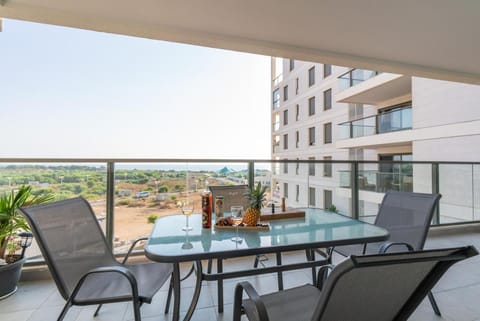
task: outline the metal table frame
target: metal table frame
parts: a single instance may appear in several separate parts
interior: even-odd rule
[[[154,232],[156,228],[160,228],[163,218],[159,218],[156,223],[150,239],[146,246],[145,251],[147,257],[155,261],[172,263],[174,267],[172,277],[174,296],[173,320],[179,320],[180,310],[180,263],[185,262],[194,262],[192,269],[189,274],[194,272],[196,277],[196,283],[192,301],[184,319],[185,320],[190,320],[194,312],[200,296],[202,281],[217,281],[218,295],[218,309],[220,313],[223,312],[223,280],[240,277],[271,273],[277,273],[279,290],[283,288],[282,272],[286,271],[317,267],[327,263],[327,259],[323,258],[315,260],[314,250],[320,248],[326,248],[334,246],[354,244],[370,242],[379,242],[388,239],[388,231],[378,227],[371,227],[382,232],[368,237],[356,237],[334,240],[320,240],[302,243],[271,245],[225,251],[211,251],[200,253],[179,253],[176,255],[167,255],[160,253],[151,246],[151,239],[155,238]],[[276,264],[278,265],[273,266],[228,272],[223,272],[223,259],[232,258],[262,254],[276,254]],[[296,251],[298,250],[306,250],[307,261],[298,263],[286,264],[282,264],[281,252]],[[217,259],[217,269],[216,273],[204,273],[202,264],[202,260],[208,260],[211,259]],[[177,242],[179,246],[185,240],[177,236],[168,238],[168,242]],[[347,223],[338,223],[336,227],[341,227]],[[176,229],[181,233],[181,224]],[[371,224],[365,223],[359,223],[363,224],[371,226]]]

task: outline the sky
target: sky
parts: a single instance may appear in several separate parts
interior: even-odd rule
[[[102,158],[106,157],[131,158],[270,159],[270,117],[270,57],[182,44],[4,19],[0,43],[0,157]]]

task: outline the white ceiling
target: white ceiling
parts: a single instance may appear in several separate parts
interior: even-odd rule
[[[270,0],[49,0],[0,0],[0,17],[24,20],[157,39],[312,61],[456,81],[461,81],[480,84],[480,0]]]

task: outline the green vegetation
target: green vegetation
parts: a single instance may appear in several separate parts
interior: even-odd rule
[[[327,209],[327,211],[335,213],[338,213],[338,210],[334,204],[330,205]]]
[[[158,216],[153,214],[151,215],[149,215],[147,219],[148,223],[152,223],[151,224],[155,223],[156,219],[157,221]]]
[[[27,184],[31,186],[31,193],[36,196],[50,193],[57,200],[81,196],[92,202],[97,202],[106,200],[107,176],[107,170],[105,166],[83,165],[49,165],[19,164],[17,165],[0,166],[0,193],[14,189]],[[155,201],[157,193],[169,193],[168,197],[169,201],[176,201],[182,192],[203,189],[206,179],[211,185],[236,183],[223,176],[219,177],[218,173],[213,171],[189,171],[188,175],[190,186],[186,186],[187,171],[183,170],[125,169],[116,169],[115,174],[115,205],[134,207],[165,205]],[[146,191],[150,192],[149,199],[156,203],[147,202],[134,198],[137,192]],[[247,178],[247,171],[229,172],[228,177]]]
[[[12,254],[12,256],[17,248],[15,241],[17,233],[21,231],[29,231],[30,229],[24,217],[19,213],[18,208],[25,206],[29,206],[49,202],[53,200],[53,195],[48,193],[35,195],[32,192],[32,188],[27,185],[21,185],[18,190],[11,190],[0,194],[0,258],[4,258],[5,254]],[[8,248],[9,253],[5,253]]]

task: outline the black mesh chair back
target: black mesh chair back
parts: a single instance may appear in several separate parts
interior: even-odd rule
[[[335,247],[335,251],[345,256],[366,254],[377,254],[386,243],[408,243],[414,251],[423,249],[425,243],[432,218],[441,196],[440,194],[429,194],[410,192],[401,192],[389,190],[385,194],[377,215],[374,224],[382,227],[388,230],[390,235],[388,242],[370,243],[365,246],[362,244],[341,246]],[[402,252],[408,249],[403,245],[398,246],[393,246],[388,249],[388,252]]]
[[[334,320],[351,321],[394,321],[406,320],[421,302],[433,286],[447,270],[450,266],[459,261],[478,254],[477,250],[473,247],[461,248],[386,254],[382,255],[352,256],[335,267],[325,283],[312,319],[318,321],[330,321]]]
[[[435,209],[438,204],[441,195],[437,194],[429,194],[410,192],[400,192],[391,190],[386,192],[382,202],[374,224],[389,230],[390,236],[387,242],[405,242],[411,245],[415,251],[423,249]],[[369,244],[365,253],[370,254],[378,253],[381,242],[376,244]],[[392,248],[393,251],[406,251],[404,246],[399,248]]]
[[[108,245],[95,215],[89,203],[81,197],[55,202],[21,209],[22,213],[26,216],[52,275],[62,296],[67,300],[70,296],[81,276],[96,267],[120,265],[115,259]]]

